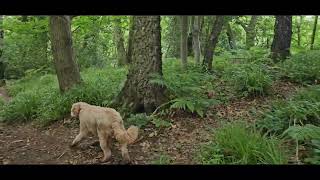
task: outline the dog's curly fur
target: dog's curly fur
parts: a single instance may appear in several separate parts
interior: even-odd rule
[[[123,121],[121,116],[115,109],[97,106],[91,105],[87,103],[83,102],[77,102],[72,105],[71,112],[71,116],[79,118],[80,122],[80,133],[76,137],[70,146],[74,146],[77,144],[85,137],[90,133],[94,135],[99,137],[100,146],[103,151],[104,156],[101,160],[103,163],[111,158],[111,145],[112,135],[119,143],[123,158],[126,162],[130,162],[130,157],[128,151],[127,146],[135,142],[138,136],[139,129],[135,126],[130,126],[127,131],[123,125]]]

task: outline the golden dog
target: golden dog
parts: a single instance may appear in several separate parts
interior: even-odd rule
[[[127,148],[128,144],[132,144],[138,137],[138,128],[135,126],[130,126],[127,131],[123,125],[123,121],[121,116],[115,109],[96,106],[88,104],[84,102],[73,103],[71,110],[71,117],[78,117],[80,121],[80,133],[76,136],[71,145],[72,147],[78,144],[85,137],[90,133],[94,135],[99,137],[100,146],[104,153],[104,157],[100,161],[104,162],[109,160],[111,157],[111,152],[112,136],[114,135],[115,139],[119,142],[122,156],[125,162],[130,162],[130,157]]]

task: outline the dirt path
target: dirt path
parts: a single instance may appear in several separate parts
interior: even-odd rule
[[[88,138],[83,141],[79,147],[69,149],[69,145],[78,132],[78,126],[74,123],[64,123],[60,121],[46,128],[37,128],[30,123],[26,124],[12,125],[0,124],[0,162],[3,164],[94,164],[98,163],[98,158],[103,157],[99,145],[91,145],[97,138]],[[176,122],[173,127],[160,131],[153,128],[145,128],[141,134],[143,138],[141,141],[134,144],[129,147],[129,152],[133,160],[133,164],[149,164],[158,159],[160,155],[165,155],[170,156],[173,164],[188,164],[192,163],[193,155],[193,151],[199,143],[207,141],[209,137],[204,138],[207,134],[203,127],[211,121],[203,121],[199,124],[196,119],[183,119],[186,123]],[[112,150],[113,153],[111,161],[105,164],[121,164],[121,155],[116,142]],[[196,126],[199,128],[194,128]]]
[[[218,127],[217,119],[230,120],[246,117],[249,121],[254,120],[248,112],[252,108],[260,109],[271,101],[269,97],[249,100],[245,99],[237,100],[227,105],[214,107],[211,109],[213,116],[202,119],[188,116],[172,117],[172,127],[164,129],[158,129],[150,125],[140,131],[140,137],[144,137],[140,141],[130,146],[129,151],[134,164],[150,164],[159,159],[163,155],[170,157],[170,164],[196,164],[194,159],[195,153],[203,143],[207,143],[211,135],[211,130]],[[78,122],[67,119],[57,122],[45,128],[40,128],[35,126],[30,123],[24,124],[9,125],[0,123],[0,164],[99,164],[98,159],[102,157],[102,152],[99,145],[91,145],[97,138],[88,138],[83,141],[81,146],[70,149],[69,145],[77,134],[79,127]],[[287,97],[289,92],[293,92],[297,89],[291,84],[281,84],[274,87],[278,88],[277,93],[274,97]],[[112,160],[104,164],[121,164],[121,154],[116,142],[112,149]],[[0,88],[0,93],[6,100],[10,99],[3,88]]]

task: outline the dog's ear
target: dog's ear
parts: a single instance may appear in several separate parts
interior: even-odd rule
[[[71,116],[76,117],[78,117],[81,109],[81,104],[79,103],[74,103],[72,106],[71,112]]]

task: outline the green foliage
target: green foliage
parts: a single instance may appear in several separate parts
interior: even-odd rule
[[[206,96],[206,92],[213,89],[213,84],[212,84],[214,77],[206,73],[202,72],[202,68],[196,65],[190,64],[187,71],[183,71],[178,63],[176,59],[167,59],[164,64],[164,73],[163,78],[155,74],[151,82],[159,85],[164,86],[168,89],[171,100],[163,105],[169,105],[170,109],[179,109],[186,110],[190,112],[196,112],[199,116],[203,116],[206,109],[218,101],[213,99],[209,99]]]
[[[269,91],[273,80],[271,74],[269,74],[267,66],[262,64],[248,63],[246,64],[235,64],[227,68],[224,78],[228,82],[234,87],[234,89],[240,93],[245,96],[249,96],[266,95]]]
[[[0,107],[2,107],[6,104],[6,103],[5,99],[1,96],[0,97]],[[1,109],[2,108],[0,108],[0,109]]]
[[[285,78],[289,79],[290,81],[305,84],[314,84],[315,82],[320,80],[320,60],[319,62],[320,51],[310,51],[301,53],[294,55],[289,59],[285,61],[281,64],[280,65],[283,70],[283,72],[282,76]]]
[[[171,101],[172,105],[171,103],[170,109],[176,109],[187,110],[192,113],[196,112],[200,117],[203,117],[205,112],[204,111],[209,107],[219,102],[213,99],[200,98],[190,97],[192,98],[187,97],[183,97],[181,98],[176,98]]]
[[[298,124],[302,125],[310,123],[317,125],[320,123],[320,86],[313,86],[300,91],[297,94],[287,101],[281,100],[274,102],[269,110],[264,113],[261,119],[257,122],[257,126],[262,129],[266,130],[272,133],[276,133],[280,134],[290,126],[294,124],[294,120]]]
[[[295,140],[302,141],[306,141],[312,148],[312,150],[311,157],[306,158],[303,160],[307,163],[314,164],[320,164],[320,127],[312,125],[313,124],[308,124],[304,126],[297,125],[295,126],[291,126],[282,134],[285,135],[286,135]]]
[[[300,141],[314,139],[320,139],[320,127],[318,127],[314,125],[310,124],[306,124],[305,126],[295,125],[297,126],[290,126],[287,130],[282,133],[285,135],[287,135],[292,138]]]
[[[2,121],[6,120],[23,121],[24,121],[35,118],[37,113],[37,108],[40,106],[41,102],[40,96],[38,96],[37,92],[28,90],[30,91],[25,91],[20,93],[16,96],[12,100],[11,102],[3,106],[3,110],[1,115],[1,119]]]
[[[128,118],[125,120],[125,124],[131,125],[135,125],[139,127],[140,128],[145,127],[151,120],[151,118],[144,113],[140,113],[138,114],[133,114]]]
[[[171,157],[168,155],[162,154],[160,155],[159,156],[159,157],[151,162],[151,164],[160,165],[167,165],[171,163],[172,161]]]
[[[282,142],[275,137],[268,137],[260,134],[259,132],[246,128],[245,124],[241,123],[229,123],[224,125],[221,129],[217,129],[214,135],[214,140],[210,143],[204,146],[200,151],[198,155],[198,159],[201,163],[206,164],[283,164],[287,162],[286,154],[281,146]]]
[[[48,75],[41,77],[36,77],[24,79],[9,86],[9,92],[14,96],[11,102],[5,105],[1,117],[3,120],[10,121],[15,121],[20,120],[27,121],[36,120],[40,123],[45,125],[52,121],[60,119],[69,114],[71,106],[73,103],[81,101],[100,106],[107,105],[120,90],[125,77],[125,69],[118,69],[108,68],[105,70],[89,69],[82,73],[82,75],[84,82],[81,84],[76,86],[69,91],[63,94],[59,92],[57,81],[54,81],[54,75]]]
[[[160,118],[153,117],[152,120],[153,118],[152,122],[155,126],[157,128],[163,128],[170,127],[171,125],[171,124],[168,120],[164,120]]]
[[[316,140],[311,140],[311,144],[313,148],[313,153],[311,157],[305,159],[305,162],[308,163],[313,164],[320,165],[320,140],[318,139]]]
[[[202,146],[197,155],[197,160],[202,164],[210,165],[219,164],[227,164],[229,163],[225,161],[225,156],[222,148],[217,144],[213,142],[211,142],[207,144]]]
[[[135,125],[139,127],[140,128],[142,128],[149,124],[150,122],[155,125],[156,128],[163,128],[170,127],[171,125],[171,124],[168,120],[164,120],[160,118],[153,116],[148,116],[144,113],[139,113],[137,114],[131,114],[130,117],[125,120],[125,125],[127,126],[131,125]]]
[[[76,16],[72,21],[72,28],[74,32],[73,34],[74,46],[77,60],[81,70],[90,67],[100,67],[106,65],[106,61],[109,60],[115,61],[112,63],[116,63],[115,57],[116,53],[115,44],[112,37],[113,28],[112,23],[112,16]]]
[[[30,16],[24,21],[20,20],[18,16],[5,16],[3,23],[4,32],[4,36],[3,57],[4,61],[7,65],[5,72],[5,76],[7,79],[14,78],[19,78],[25,75],[25,71],[32,69],[38,69],[42,68],[43,71],[48,72],[52,72],[52,64],[50,60],[50,55],[48,54],[50,46],[48,44],[49,37],[48,32],[48,17],[40,16]]]

